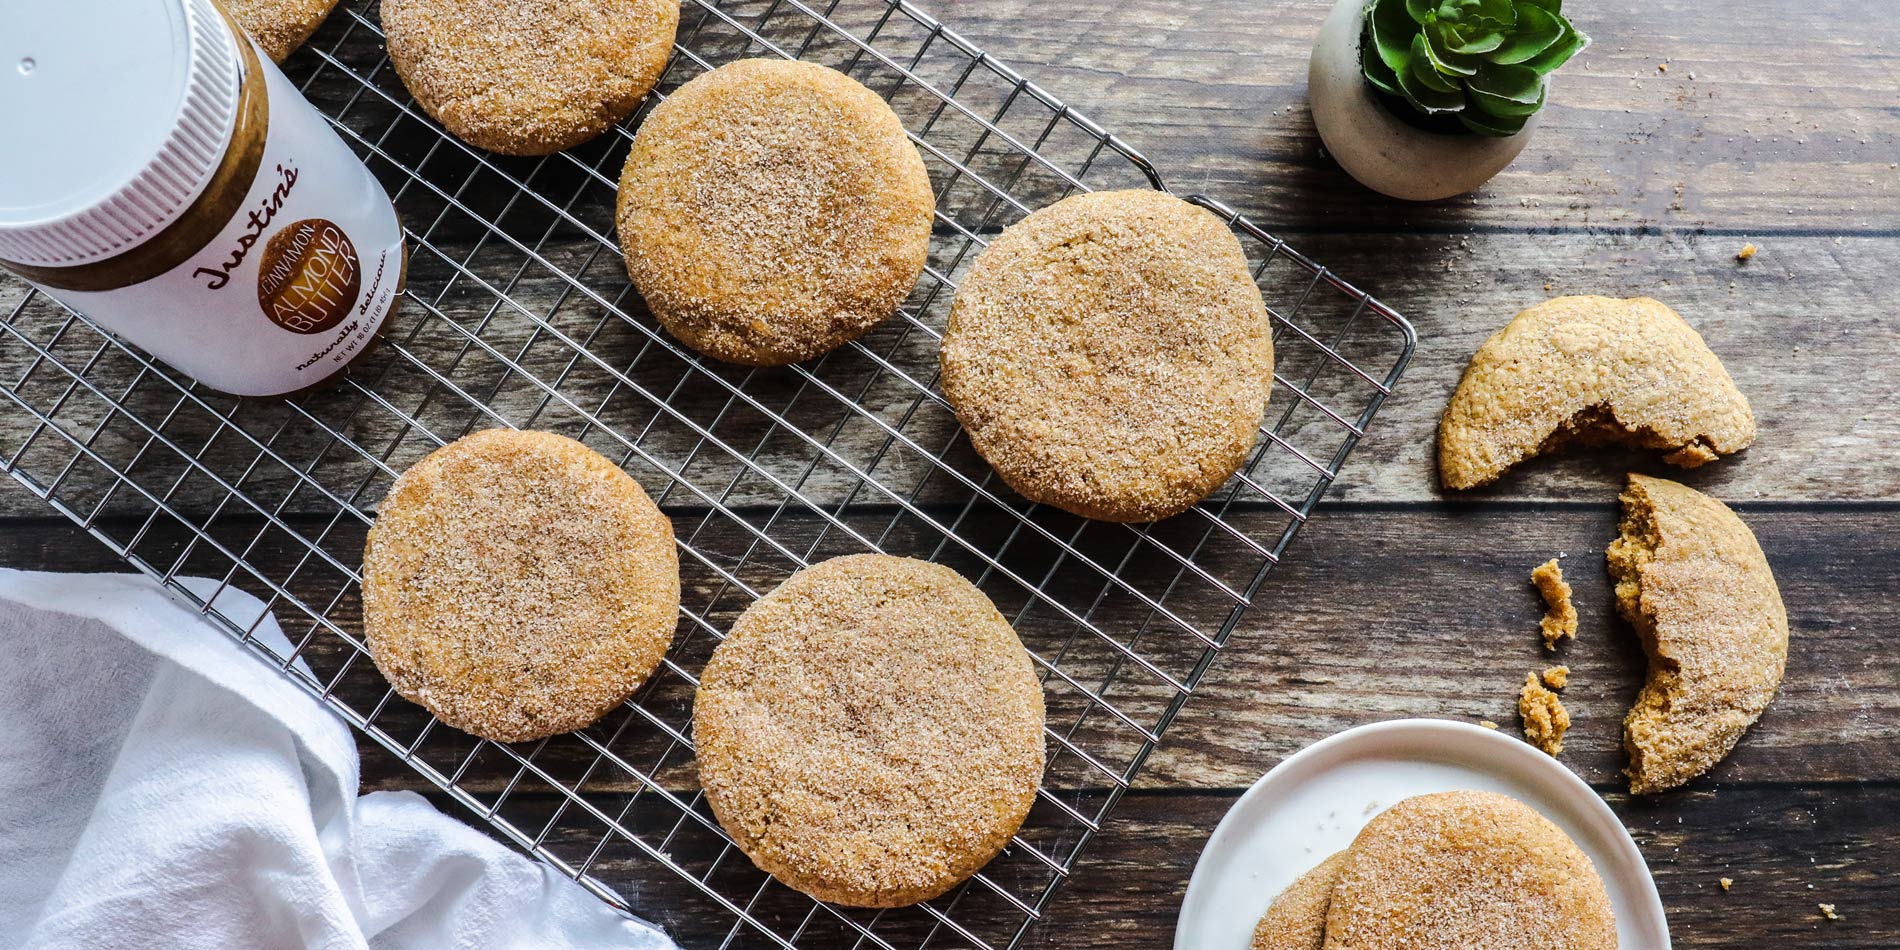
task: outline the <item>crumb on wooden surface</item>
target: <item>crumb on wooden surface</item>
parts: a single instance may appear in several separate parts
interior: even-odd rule
[[[1751,259],[1757,253],[1759,249],[1756,244],[1751,242],[1746,244],[1736,253],[1736,260],[1740,262],[1745,262]]]
[[[1727,892],[1731,889],[1734,882],[1732,878],[1726,877],[1719,878],[1719,883],[1723,891]]]
[[[1836,905],[1832,903],[1819,903],[1818,906],[1823,916],[1829,920],[1838,920],[1843,918],[1836,913]]]
[[[1564,735],[1570,725],[1570,718],[1557,694],[1541,685],[1537,673],[1528,673],[1519,696],[1519,710],[1526,740],[1553,758],[1562,752]]]
[[[1532,570],[1531,579],[1546,603],[1547,611],[1540,623],[1546,649],[1554,650],[1559,639],[1575,638],[1578,616],[1572,601],[1572,588],[1564,579],[1557,559],[1553,558]]]
[[[1545,685],[1552,689],[1560,690],[1566,687],[1570,671],[1566,664],[1547,668],[1542,672],[1541,677]]]
[[[1497,723],[1489,720],[1481,720],[1478,724],[1485,729],[1495,730],[1499,728]]]

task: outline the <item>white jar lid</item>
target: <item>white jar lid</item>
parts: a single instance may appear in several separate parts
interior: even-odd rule
[[[76,266],[111,258],[143,242],[181,216],[205,188],[221,163],[236,120],[242,69],[233,32],[212,0],[0,0],[0,125],[8,142],[0,151],[0,260],[40,267]]]

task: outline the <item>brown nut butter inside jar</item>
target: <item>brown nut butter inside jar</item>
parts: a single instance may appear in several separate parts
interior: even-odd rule
[[[10,142],[0,153],[0,264],[111,332],[210,387],[237,395],[266,396],[302,391],[331,378],[368,349],[401,295],[406,261],[403,234],[387,192],[319,114],[213,0],[96,0],[58,3],[0,0],[0,123]]]

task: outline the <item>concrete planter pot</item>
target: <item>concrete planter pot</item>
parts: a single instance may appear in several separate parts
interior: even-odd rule
[[[1474,191],[1507,166],[1525,148],[1542,114],[1532,116],[1520,133],[1503,138],[1474,134],[1450,134],[1427,131],[1403,121],[1382,103],[1361,73],[1359,60],[1365,0],[1338,0],[1319,34],[1309,64],[1309,102],[1315,125],[1329,153],[1356,180],[1378,192],[1403,200],[1434,201]]]

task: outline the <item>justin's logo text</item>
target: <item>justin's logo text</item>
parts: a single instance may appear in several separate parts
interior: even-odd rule
[[[258,280],[258,300],[265,314],[277,325],[294,333],[313,334],[328,330],[341,322],[357,301],[362,281],[360,261],[351,241],[338,225],[323,218],[298,220],[274,234],[264,247]]]
[[[246,230],[238,237],[236,245],[216,267],[199,267],[193,273],[193,277],[205,278],[207,290],[219,290],[228,285],[232,274],[243,262],[254,245],[260,240],[296,185],[299,171],[293,166],[280,165],[275,166],[280,180],[257,207],[248,213]]]

